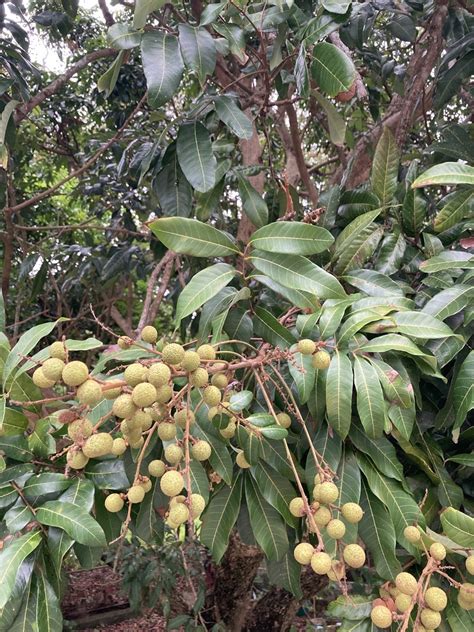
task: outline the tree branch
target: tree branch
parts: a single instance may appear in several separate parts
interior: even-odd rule
[[[311,203],[315,209],[318,205],[319,194],[308,171],[302,149],[297,117],[295,109],[292,103],[286,104],[286,110],[288,117],[293,150],[301,179],[308,193]]]
[[[21,122],[31,111],[46,99],[57,92],[76,74],[92,63],[100,59],[114,56],[118,52],[112,48],[108,48],[91,52],[87,54],[54,80],[47,86],[26,103],[19,105],[16,109],[15,119],[17,123]]]
[[[112,15],[109,10],[105,0],[98,0],[99,7],[103,15],[106,26],[109,27],[116,23]]]
[[[159,276],[163,268],[169,264],[170,260],[174,260],[175,253],[169,250],[158,263],[155,267],[150,276],[147,285],[147,289],[142,311],[136,331],[136,334],[139,335],[147,323],[151,323],[154,319],[150,318],[150,313],[154,300],[153,295]],[[166,269],[165,274],[166,276]]]

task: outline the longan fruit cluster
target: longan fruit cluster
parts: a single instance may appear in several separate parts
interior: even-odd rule
[[[327,351],[320,349],[314,341],[310,339],[301,339],[297,344],[297,351],[303,355],[312,355],[312,365],[315,369],[324,370],[329,367],[331,359],[330,355]]]
[[[323,481],[318,473],[314,479],[313,501],[309,508],[312,516],[312,520],[307,520],[309,531],[315,531],[311,523],[314,522],[319,532],[325,532],[328,537],[335,540],[340,540],[345,536],[346,526],[344,521],[334,516],[334,511],[340,511],[341,516],[347,523],[354,524],[358,523],[363,517],[363,510],[357,503],[349,502],[344,504],[339,508],[334,505],[339,496],[339,491],[336,485],[331,481]],[[311,565],[314,572],[320,575],[327,575],[332,581],[340,581],[345,575],[345,565],[355,569],[360,568],[364,565],[366,558],[364,550],[359,544],[345,544],[342,554],[342,560],[332,559],[330,555],[321,549],[320,544],[316,549],[311,543],[303,542],[297,545],[294,550],[294,556],[297,562],[303,565]],[[305,502],[302,497],[296,497],[289,503],[289,511],[296,517],[302,518],[306,515]]]

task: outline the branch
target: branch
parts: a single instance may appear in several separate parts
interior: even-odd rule
[[[139,335],[147,323],[151,323],[153,319],[149,315],[153,300],[153,295],[160,273],[165,265],[166,267],[170,260],[173,260],[175,255],[172,251],[168,251],[158,263],[155,267],[149,278],[144,302],[142,311],[136,331],[136,334]]]
[[[35,196],[16,205],[11,207],[5,208],[5,213],[14,213],[35,204],[40,201],[52,195],[57,190],[72,179],[77,177],[89,169],[105,151],[107,151],[121,136],[128,126],[131,121],[140,110],[146,99],[146,93],[141,99],[138,104],[128,117],[122,126],[114,136],[106,143],[87,161],[79,168],[51,187],[43,191]]]
[[[109,27],[116,23],[112,15],[109,10],[105,0],[98,0],[99,7],[103,15],[106,26]]]
[[[286,104],[286,110],[288,117],[293,150],[302,182],[308,192],[310,200],[314,208],[317,208],[319,196],[318,192],[312,180],[307,168],[302,149],[296,112],[292,103]]]
[[[115,305],[112,305],[110,311],[110,316],[126,335],[133,338],[133,332],[127,321],[121,314]]]
[[[108,48],[95,51],[87,54],[73,65],[63,74],[58,77],[26,103],[21,105],[16,108],[16,113],[15,117],[16,123],[20,122],[36,107],[46,99],[57,92],[76,74],[92,63],[100,59],[114,56],[117,51],[112,48]]]

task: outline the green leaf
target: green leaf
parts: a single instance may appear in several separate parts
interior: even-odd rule
[[[169,249],[178,253],[199,257],[212,257],[233,255],[239,252],[238,248],[226,234],[210,225],[194,219],[170,217],[154,220],[149,226],[154,235]]]
[[[271,584],[282,587],[294,595],[297,599],[301,599],[303,595],[300,584],[301,566],[294,558],[293,551],[288,551],[281,561],[274,561],[267,560],[267,567],[268,577]]]
[[[190,465],[191,492],[201,494],[207,503],[209,496],[209,481],[205,470],[203,466],[200,462],[193,459]]]
[[[460,284],[446,289],[438,293],[425,303],[421,311],[441,320],[445,319],[456,314],[470,304],[471,299],[474,294],[474,287]]]
[[[33,459],[33,454],[29,449],[27,439],[22,435],[15,435],[11,436],[0,436],[0,450],[8,457],[14,460],[22,462],[27,462]]]
[[[264,199],[250,183],[248,179],[238,173],[238,181],[239,193],[242,200],[243,209],[246,215],[257,228],[264,226],[268,221],[268,208]]]
[[[288,438],[288,431],[280,426],[275,425],[273,426],[268,426],[261,429],[261,434],[265,437],[269,439],[276,440],[282,440]]]
[[[170,217],[180,216],[181,217],[190,217],[192,206],[192,197],[193,193],[192,188],[185,177],[179,165],[176,150],[176,144],[172,143],[167,147],[162,163],[163,167],[156,176],[153,181],[153,191],[157,195],[163,215]]]
[[[131,49],[139,45],[141,41],[142,35],[141,31],[133,28],[131,24],[121,23],[115,23],[108,29],[106,38],[108,45],[114,48],[124,50]]]
[[[449,229],[466,218],[471,217],[474,209],[474,192],[469,189],[461,189],[450,194],[444,198],[444,205],[434,218],[434,230],[438,233]]]
[[[340,347],[348,343],[353,336],[367,325],[374,322],[381,321],[382,315],[379,311],[367,309],[369,310],[361,310],[356,312],[345,320],[337,335],[338,345]]]
[[[222,3],[212,3],[205,6],[201,15],[200,22],[200,26],[205,26],[214,22],[226,6],[228,3],[224,2]]]
[[[99,524],[82,508],[72,503],[57,501],[49,501],[43,505],[37,510],[36,515],[37,520],[42,524],[62,529],[72,538],[76,541],[87,546],[97,547],[106,545],[105,535]]]
[[[239,513],[242,495],[243,481],[243,475],[239,472],[231,486],[223,485],[213,496],[206,508],[202,516],[202,523],[200,535],[201,542],[209,548],[216,563],[221,560],[227,548],[230,535],[236,521]]]
[[[25,356],[28,356],[33,348],[37,345],[40,340],[50,334],[56,326],[58,322],[63,321],[68,319],[61,318],[53,322],[36,325],[24,333],[10,352],[7,357],[3,369],[3,386],[5,387],[12,373]]]
[[[443,338],[456,335],[446,324],[434,317],[426,313],[411,311],[399,312],[390,317],[394,321],[397,331],[413,338],[422,340]]]
[[[456,601],[457,595],[453,590],[448,598],[448,604],[445,613],[445,615],[452,631],[461,632],[470,632],[474,626],[474,615],[470,612],[462,609]]]
[[[381,437],[384,429],[384,400],[382,390],[377,373],[373,366],[363,358],[356,356],[354,359],[354,382],[357,394],[357,408],[360,419],[369,438],[375,439]]]
[[[402,465],[398,459],[395,448],[387,438],[383,437],[376,439],[368,437],[363,430],[361,426],[356,423],[352,425],[351,429],[350,438],[355,447],[361,452],[369,456],[373,463],[381,473],[402,483],[404,483],[405,478]]]
[[[41,532],[38,530],[34,530],[13,540],[0,551],[0,609],[5,606],[11,595],[15,585],[15,580],[20,567],[25,558],[33,552],[39,545],[41,541]]]
[[[178,25],[179,35],[179,42],[183,59],[187,67],[196,72],[202,85],[208,75],[212,75],[214,71],[216,63],[216,49],[214,41],[209,32],[204,28],[194,27],[186,23],[182,23]]]
[[[382,209],[378,207],[377,209],[364,213],[358,216],[343,229],[336,239],[335,244],[334,253],[335,257],[339,257],[343,253],[347,252],[347,249],[352,242],[359,239],[360,237],[368,227],[372,226],[373,222],[380,214]]]
[[[133,24],[134,28],[138,28],[140,29],[144,27],[146,23],[149,14],[154,11],[158,11],[165,4],[166,0],[136,0],[134,13]]]
[[[324,303],[319,321],[320,336],[323,341],[333,336],[338,329],[347,309],[352,303],[354,299],[350,298],[348,299],[343,299],[329,300]]]
[[[337,500],[337,506],[339,507],[348,502],[352,502],[359,503],[361,488],[361,475],[359,466],[351,449],[344,445],[343,446],[341,457],[337,470],[337,484],[339,491],[339,496]],[[357,538],[358,526],[347,523],[344,541],[348,542],[355,542]],[[330,549],[332,554],[336,554],[336,542],[329,539],[326,540],[328,552]]]
[[[474,453],[470,454],[459,454],[453,457],[446,459],[446,461],[454,462],[454,463],[469,467],[474,467]]]
[[[202,270],[194,275],[190,281],[181,292],[177,301],[176,314],[176,322],[179,323],[182,319],[191,314],[219,292],[219,291],[229,283],[236,274],[236,270],[228,264],[219,263]]]
[[[395,550],[396,546],[396,540],[394,528],[392,521],[388,512],[380,500],[372,494],[366,482],[363,482],[361,499],[360,503],[364,513],[363,517],[360,523],[360,529],[364,536],[364,541],[373,558],[376,570],[380,577],[387,580],[392,580],[401,570],[400,564],[396,556]]]
[[[452,540],[462,547],[471,548],[474,540],[474,518],[453,508],[449,508],[441,513],[441,522],[445,534]]]
[[[395,334],[387,334],[373,339],[365,343],[359,347],[359,351],[366,353],[366,352],[379,353],[398,351],[411,355],[421,357],[427,361],[434,370],[436,367],[436,359],[432,356],[428,355],[418,348],[416,344],[406,337]]]
[[[371,258],[384,234],[384,228],[374,223],[358,233],[348,246],[345,252],[339,254],[338,259],[334,267],[334,272],[339,275],[346,274],[350,271],[361,268]]]
[[[250,278],[254,279],[267,287],[287,300],[289,303],[302,309],[308,309],[313,310],[318,307],[319,303],[315,296],[301,291],[288,288],[278,283],[267,276],[255,274],[252,274]]]
[[[427,273],[435,273],[446,270],[469,269],[474,268],[474,258],[469,252],[455,251],[446,251],[420,263],[420,271]]]
[[[377,145],[372,165],[371,182],[373,192],[378,196],[383,206],[387,206],[391,203],[395,193],[397,185],[397,181],[399,160],[399,153],[397,144],[393,135],[389,128],[385,127],[381,137]]]
[[[315,384],[315,369],[312,364],[312,355],[304,355],[298,352],[296,347],[292,348],[293,356],[288,361],[288,368],[291,375],[296,386],[299,398],[301,404],[307,403]]]
[[[417,236],[421,231],[426,217],[428,206],[428,202],[418,190],[409,189],[405,195],[401,212],[402,221],[403,227],[406,233],[411,236]]]
[[[255,468],[251,468],[251,473],[254,478],[260,492],[264,499],[277,510],[287,523],[292,527],[296,527],[298,523],[296,518],[290,512],[288,507],[290,502],[295,496],[295,490],[288,480],[274,469],[265,463],[260,461]]]
[[[15,534],[22,530],[27,524],[34,521],[35,517],[32,511],[25,505],[21,499],[19,499],[16,504],[5,513],[3,519],[10,534]]]
[[[148,31],[143,34],[141,45],[143,68],[147,83],[149,103],[151,108],[158,108],[170,100],[178,88],[183,74],[184,67],[177,38],[170,34],[158,31]]]
[[[352,0],[322,0],[321,4],[325,9],[331,13],[334,13],[342,15],[346,14],[348,10],[352,3]]]
[[[311,69],[312,77],[323,92],[333,97],[342,92],[348,91],[351,87],[355,79],[355,68],[350,58],[342,51],[334,45],[326,42],[321,42],[314,47],[313,52],[313,61]]]
[[[468,413],[474,406],[474,351],[471,351],[464,360],[455,378],[453,390],[453,405],[456,415],[455,428],[459,427],[464,421]]]
[[[334,240],[331,234],[326,229],[301,222],[292,222],[282,221],[270,224],[261,228],[254,232],[250,238],[249,242],[253,247],[266,252],[282,253],[300,255],[310,255],[319,253],[329,249]]]
[[[201,123],[196,121],[182,125],[181,126],[178,133],[177,142],[177,153],[180,166],[189,183],[198,191],[205,192],[213,188],[216,182],[216,173],[217,163],[213,153],[209,132]]]
[[[329,133],[329,136],[332,143],[337,146],[342,147],[344,144],[346,133],[346,122],[344,118],[335,107],[332,102],[315,90],[311,93],[325,112],[327,117]]]
[[[259,491],[255,483],[251,477],[246,477],[245,482],[245,492],[250,521],[253,533],[257,542],[269,560],[281,560],[288,550],[289,543],[285,526],[279,514],[272,506],[268,504]]]
[[[244,390],[239,392],[232,394],[229,400],[229,410],[236,412],[240,412],[249,406],[252,401],[253,397],[253,392],[249,390]]]
[[[23,487],[23,495],[29,503],[34,506],[40,502],[44,502],[56,498],[70,486],[72,481],[63,474],[47,472],[30,477]]]
[[[412,185],[412,188],[418,188],[433,185],[466,184],[474,185],[474,167],[458,162],[446,162],[432,167],[416,178]]]
[[[314,294],[321,298],[345,298],[345,293],[339,282],[335,277],[302,256],[260,252],[255,250],[248,258],[254,267],[277,282],[292,289],[301,290]]]
[[[389,275],[394,274],[400,269],[407,246],[404,236],[398,231],[394,231],[392,234],[385,236],[382,243],[379,251],[377,255],[377,259],[375,265],[375,269],[383,274]]]
[[[100,489],[105,489],[114,491],[118,491],[129,488],[130,484],[125,472],[123,461],[118,459],[103,460],[105,461],[91,462],[87,465],[85,472],[86,476]]]
[[[234,24],[229,24],[220,22],[213,25],[213,29],[219,34],[227,40],[229,46],[230,52],[238,58],[240,62],[244,63],[247,59],[245,51],[246,46],[245,33],[240,27]]]
[[[97,82],[97,88],[99,92],[104,92],[105,98],[109,98],[115,87],[122,66],[127,52],[121,49],[116,58],[109,67],[99,78]]]
[[[214,98],[215,107],[217,115],[222,122],[238,137],[245,140],[249,140],[253,135],[254,129],[252,121],[249,118],[239,107],[236,102],[232,97],[226,95],[222,95]]]
[[[228,485],[232,484],[233,463],[228,450],[226,446],[223,442],[211,427],[203,421],[202,423],[193,427],[193,434],[208,442],[211,446],[212,450],[209,462],[212,468],[224,481]]]
[[[326,395],[327,418],[329,424],[339,435],[344,440],[348,434],[351,423],[352,395],[353,384],[352,365],[348,357],[336,351],[332,357],[330,365],[327,372]]]
[[[274,346],[286,349],[292,346],[296,341],[296,339],[290,331],[280,323],[272,314],[262,307],[258,306],[254,310],[254,326],[255,334],[262,337],[265,341],[269,342]]]
[[[238,425],[236,435],[239,446],[243,449],[245,458],[249,464],[256,465],[258,462],[260,454],[260,439],[255,432],[251,432],[241,425]]]
[[[367,269],[363,270],[354,270],[344,276],[344,280],[353,286],[357,288],[370,296],[377,297],[384,296],[394,298],[392,297],[403,296],[403,291],[399,285],[389,277],[376,271]]]
[[[388,411],[388,416],[391,422],[406,441],[410,440],[416,416],[416,413],[414,405],[410,408],[403,408],[396,405],[391,405]]]

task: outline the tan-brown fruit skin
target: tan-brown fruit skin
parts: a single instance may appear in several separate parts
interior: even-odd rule
[[[32,380],[35,385],[39,388],[43,389],[50,388],[55,384],[55,381],[49,379],[45,376],[42,368],[38,367],[34,372],[32,376]]]
[[[408,542],[414,544],[420,541],[421,539],[421,534],[417,527],[413,526],[407,526],[404,530],[404,535]]]
[[[460,588],[459,595],[464,602],[470,605],[474,605],[474,584],[470,583],[463,583]]]
[[[204,344],[197,348],[196,350],[202,361],[203,360],[215,360],[216,356],[216,351],[213,346],[206,344]]]
[[[198,388],[203,388],[207,384],[209,380],[209,376],[207,370],[201,367],[191,373],[189,380],[190,384]]]
[[[349,502],[342,505],[341,510],[342,515],[346,521],[351,524],[355,524],[359,522],[362,518],[364,513],[361,507],[356,503]]]
[[[409,573],[405,572],[401,572],[396,576],[395,581],[396,586],[402,593],[410,596],[414,594],[417,590],[418,585],[415,577]]]
[[[190,499],[190,506],[192,517],[196,518],[200,516],[204,509],[206,504],[204,497],[199,494],[191,494]]]
[[[101,386],[96,382],[92,380],[87,380],[78,387],[76,395],[77,399],[80,403],[88,405],[93,406],[103,399]]]
[[[157,395],[157,389],[152,384],[148,383],[140,383],[133,388],[132,394],[132,398],[133,402],[137,407],[142,408],[150,406],[156,401]]]
[[[148,466],[148,472],[151,476],[156,477],[162,477],[166,470],[166,466],[164,462],[160,459],[156,459],[156,460],[151,461]]]
[[[364,565],[366,557],[363,548],[356,544],[349,544],[344,548],[343,555],[344,560],[349,567],[354,568],[360,568]]]
[[[183,359],[181,363],[182,368],[186,371],[191,372],[197,369],[200,365],[201,359],[198,353],[194,351],[186,351],[184,355]]]
[[[332,561],[328,554],[324,552],[315,552],[311,558],[311,566],[315,573],[319,575],[324,575],[328,573],[331,569],[332,565]]]
[[[469,574],[474,575],[474,554],[473,556],[472,554],[467,557],[465,565],[467,570]]]
[[[211,456],[212,450],[210,445],[207,441],[199,440],[192,446],[191,450],[191,454],[193,458],[199,461],[203,461],[207,460]]]
[[[67,454],[67,464],[73,469],[82,469],[88,464],[89,459],[80,449],[79,451],[75,450],[69,450]]]
[[[425,603],[427,607],[436,612],[440,612],[446,608],[447,604],[447,596],[445,592],[441,589],[437,587],[429,587],[424,596]]]
[[[327,535],[333,539],[338,540],[344,537],[346,531],[346,527],[342,521],[337,519],[333,519],[327,524],[326,529]]]
[[[150,343],[148,344],[153,344],[157,341],[158,335],[156,328],[150,325],[144,327],[141,333],[141,339],[145,342]]]
[[[305,511],[304,503],[303,498],[299,497],[295,497],[297,498],[292,499],[289,504],[289,510],[292,515],[296,517],[301,517],[304,515]]]
[[[246,460],[244,452],[242,451],[237,454],[236,459],[236,464],[242,469],[247,469],[251,467],[251,466]]]
[[[83,447],[84,454],[90,458],[97,458],[111,453],[113,446],[113,438],[107,433],[98,433],[89,437]]]
[[[180,446],[172,444],[166,447],[164,451],[164,456],[167,461],[172,465],[177,465],[183,458],[184,454],[182,449]]]
[[[151,366],[148,371],[148,381],[156,387],[160,387],[166,385],[169,381],[171,377],[171,371],[168,366],[162,363],[156,363]]]
[[[314,521],[318,526],[323,527],[327,525],[331,521],[332,515],[330,510],[326,507],[320,507],[314,514]]]
[[[420,618],[421,621],[424,626],[429,629],[436,629],[441,623],[441,617],[440,613],[430,609],[426,608],[421,611]]]
[[[63,370],[65,365],[64,361],[58,358],[51,358],[42,363],[42,369],[43,373],[48,380],[52,380],[55,382],[61,379]]]
[[[320,502],[327,504],[335,502],[339,496],[339,492],[337,487],[334,483],[330,482],[323,482],[319,490],[319,498]]]
[[[89,372],[86,364],[80,361],[73,361],[66,364],[62,372],[62,379],[65,384],[69,386],[80,386],[84,382],[85,382],[89,375]]]
[[[51,344],[49,348],[50,357],[59,359],[65,361],[67,356],[65,348],[63,342],[57,341]]]
[[[158,430],[158,434],[159,438],[163,441],[169,441],[173,439],[176,435],[177,432],[176,425],[173,423],[164,422],[159,425]]]
[[[163,347],[162,355],[163,361],[167,364],[172,365],[176,365],[180,364],[184,357],[185,352],[184,348],[180,345],[176,343],[170,343]]]
[[[302,565],[309,565],[312,557],[314,553],[314,547],[309,543],[299,543],[294,550],[294,557],[297,562]]]
[[[184,503],[175,503],[170,509],[168,519],[170,524],[173,524],[178,526],[186,522],[189,518],[189,511],[187,507]]]
[[[375,625],[380,628],[385,629],[390,627],[392,623],[392,614],[390,610],[385,606],[378,605],[372,609],[371,614],[371,619],[374,624]]]
[[[412,601],[412,597],[408,595],[401,593],[396,597],[395,602],[396,608],[397,608],[399,612],[403,613],[407,611],[411,606]]]
[[[74,421],[68,425],[68,434],[71,439],[76,442],[81,442],[91,436],[93,428],[92,423],[87,419],[83,419],[81,418]]]
[[[181,492],[184,486],[184,480],[182,475],[178,472],[172,470],[167,472],[161,477],[160,482],[160,487],[162,492],[166,495],[171,497],[176,496]]]
[[[444,560],[446,556],[446,549],[443,544],[434,542],[431,546],[429,550],[431,555],[435,560],[440,561]]]
[[[131,418],[136,411],[136,407],[130,394],[125,393],[118,396],[114,402],[112,408],[112,413],[116,416],[122,419]]]
[[[144,498],[145,494],[145,489],[140,485],[134,485],[129,489],[127,493],[127,497],[130,503],[134,504],[142,502]]]
[[[126,442],[121,438],[117,438],[113,440],[113,443],[111,451],[112,455],[119,456],[121,455],[125,452],[127,448]]]
[[[211,384],[215,386],[221,390],[225,389],[228,385],[228,378],[222,373],[217,373],[212,376],[211,380]]]
[[[277,416],[278,424],[284,428],[287,429],[291,426],[291,418],[287,413],[281,412],[277,414]]]
[[[121,496],[117,493],[109,494],[105,500],[105,507],[108,511],[112,513],[116,513],[120,511],[124,506],[124,502]]]
[[[128,385],[133,387],[141,383],[146,381],[148,376],[148,369],[144,366],[139,363],[134,363],[128,366],[127,366],[124,372],[124,378]]]
[[[297,351],[303,355],[310,355],[314,353],[316,349],[316,345],[314,341],[309,339],[301,339],[297,344]]]

